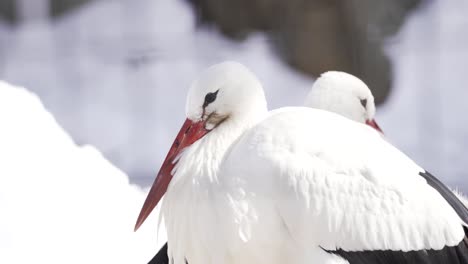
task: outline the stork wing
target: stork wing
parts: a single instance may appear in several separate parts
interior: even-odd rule
[[[319,247],[328,252],[341,253],[388,252],[398,254],[410,251],[420,251],[427,255],[430,250],[440,250],[459,245],[465,237],[462,218],[466,216],[466,209],[454,200],[453,194],[445,192],[447,188],[439,183],[427,183],[433,177],[421,177],[428,174],[402,153],[385,141],[372,129],[334,114],[315,109],[291,108],[277,111],[244,135],[231,151],[225,163],[225,182],[231,181],[232,198],[244,207],[239,212],[252,211],[238,216],[236,222],[241,223],[241,230],[255,230],[254,224],[262,222],[261,217],[275,218],[282,222],[290,237],[299,247]],[[274,200],[269,205],[275,208],[277,216],[264,214],[265,200]],[[463,251],[468,255],[468,250],[465,242]],[[366,259],[365,255],[359,255],[356,259]],[[375,263],[395,263],[391,262],[378,262],[378,257]],[[247,219],[248,214],[257,216]],[[363,261],[351,263],[371,263]]]

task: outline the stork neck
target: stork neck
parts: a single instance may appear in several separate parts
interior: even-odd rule
[[[178,181],[185,178],[205,179],[211,182],[217,182],[219,168],[226,154],[233,143],[247,130],[258,122],[258,121],[267,114],[266,107],[264,111],[256,111],[245,118],[233,118],[220,125],[204,137],[187,148],[182,154],[175,168],[175,173],[172,181]]]

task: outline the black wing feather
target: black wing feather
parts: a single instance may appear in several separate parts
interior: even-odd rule
[[[351,264],[443,264],[447,263],[454,264],[468,264],[468,229],[464,226],[465,234],[465,238],[457,246],[451,247],[445,247],[440,250],[430,250],[410,251],[406,252],[400,251],[381,250],[363,251],[356,251],[350,252],[340,249],[332,251],[326,250],[329,253],[338,255],[345,259]],[[468,210],[462,202],[454,195],[452,191],[441,182],[433,175],[426,171],[419,174],[425,178],[429,185],[439,192],[452,207],[464,222],[468,224]],[[167,242],[148,264],[168,264]]]
[[[445,247],[440,250],[429,250],[411,251],[405,252],[401,251],[379,250],[350,252],[339,249],[333,251],[325,250],[329,253],[338,255],[347,260],[351,264],[411,264],[415,263],[422,264],[443,264],[447,263],[454,264],[468,264],[468,229],[464,226],[465,237],[457,246],[451,247]],[[433,175],[426,171],[419,174],[425,178],[428,184],[440,193],[465,223],[468,223],[468,210],[462,202],[456,197],[452,191]]]
[[[167,251],[167,247],[168,247],[167,243],[166,243],[153,258],[148,264],[167,264],[169,263]]]
[[[468,224],[468,210],[462,202],[456,197],[452,191],[433,175],[426,171],[424,172],[420,172],[419,174],[426,179],[427,183],[432,187],[438,191],[457,213],[464,223]]]
[[[400,251],[381,250],[349,252],[341,249],[333,251],[325,250],[329,253],[338,255],[345,259],[351,264],[447,264],[468,264],[468,246],[467,231],[465,228],[465,238],[460,243],[460,244],[454,247],[445,247],[440,250],[430,250],[410,251],[406,252]]]

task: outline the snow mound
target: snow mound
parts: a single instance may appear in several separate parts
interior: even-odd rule
[[[169,148],[174,136],[185,118],[185,97],[193,79],[208,66],[227,60],[235,60],[249,67],[259,78],[264,86],[269,105],[272,109],[282,106],[300,104],[312,84],[312,79],[295,71],[279,59],[267,35],[259,33],[252,34],[244,41],[239,42],[227,39],[215,28],[209,27],[197,28],[195,12],[187,0],[115,0],[111,1],[92,1],[59,18],[52,23],[23,23],[12,29],[7,40],[2,41],[0,36],[0,51],[2,55],[0,62],[0,78],[23,85],[37,94],[62,127],[79,143],[85,142],[96,146],[110,161],[128,174],[133,182],[149,185],[154,178],[154,170],[159,167]]]
[[[4,82],[0,82],[0,253],[0,263],[147,263],[163,243],[156,242],[156,213],[148,222],[153,224],[145,224],[138,233],[133,233],[133,226],[146,193],[138,187],[130,184],[127,176],[104,158],[94,147],[88,146],[78,147],[56,122],[52,115],[45,110],[38,97],[24,89],[14,87]],[[160,237],[160,242],[165,241],[166,237]]]

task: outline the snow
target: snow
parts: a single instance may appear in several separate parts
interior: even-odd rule
[[[184,118],[185,95],[192,79],[206,66],[227,59],[239,61],[253,70],[264,84],[270,108],[301,104],[312,83],[312,79],[295,72],[278,58],[265,35],[258,33],[239,43],[226,39],[214,28],[197,28],[193,9],[183,0],[95,1],[53,23],[46,21],[22,24],[13,28],[0,22],[0,78],[25,87],[38,95],[0,82],[0,210],[0,263],[144,263],[152,257],[164,239],[164,231],[156,242],[156,214],[135,234],[132,229],[146,192],[128,181],[150,184]],[[467,193],[468,136],[466,73],[468,66],[468,3],[455,0],[431,1],[411,16],[398,35],[388,41],[387,50],[394,64],[394,89],[387,103],[377,110],[377,119],[391,141],[421,165],[451,185]],[[96,148],[100,150],[118,169],[105,159]],[[38,97],[54,116],[47,112]]]
[[[0,161],[0,202],[1,206],[0,229],[0,263],[145,263],[150,260],[165,239],[164,231],[156,242],[156,215],[137,233],[133,233],[133,226],[147,192],[137,186],[129,184],[129,179],[125,174],[110,163],[92,146],[77,146],[70,137],[56,122],[52,115],[45,110],[38,97],[22,88],[17,88],[0,81]]]
[[[293,70],[278,58],[267,37],[260,33],[253,34],[244,42],[237,42],[224,38],[215,28],[197,27],[193,10],[186,0],[117,0],[113,1],[95,1],[54,22],[26,23],[12,29],[0,28],[0,48],[0,67],[0,78],[26,87],[36,93],[65,129],[78,144],[93,144],[111,161],[128,174],[131,181],[146,185],[151,182],[184,118],[185,95],[192,79],[206,66],[228,59],[239,61],[251,68],[259,77],[264,85],[270,108],[301,104],[313,81]],[[468,162],[468,123],[465,115],[468,111],[468,91],[465,87],[464,73],[468,67],[468,17],[465,13],[468,4],[458,0],[434,0],[411,15],[397,36],[388,40],[387,49],[394,66],[394,88],[386,104],[377,110],[377,119],[391,141],[421,165],[452,186],[468,193],[465,169]]]
[[[265,85],[270,106],[274,108],[286,105],[300,104],[312,83],[312,79],[301,75],[279,60],[264,34],[254,34],[245,41],[240,43],[225,39],[213,28],[196,29],[196,22],[191,6],[184,0],[141,0],[133,1],[118,0],[114,1],[97,1],[78,10],[53,24],[39,23],[20,25],[11,36],[13,45],[6,55],[0,78],[25,86],[37,93],[59,122],[72,136],[76,142],[94,145],[115,164],[129,174],[132,179],[144,178],[143,182],[149,185],[168,148],[184,119],[185,96],[192,80],[207,66],[225,60],[236,60],[250,67],[259,77]]]

